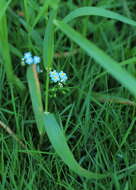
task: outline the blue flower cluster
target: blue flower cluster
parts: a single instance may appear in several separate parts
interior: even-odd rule
[[[25,54],[24,52],[24,57],[22,59],[22,63],[24,64],[28,64],[28,65],[32,64],[36,64],[40,63],[41,60],[40,57],[36,56],[32,56],[31,52],[26,52]]]
[[[61,83],[59,82],[64,83],[65,83],[68,78],[66,74],[67,73],[65,73],[62,71],[58,72],[55,70],[53,71],[52,71],[49,73],[50,75],[51,80],[56,83],[57,82]]]

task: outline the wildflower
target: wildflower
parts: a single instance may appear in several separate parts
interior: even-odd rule
[[[33,59],[34,64],[36,64],[40,63],[40,59],[41,61],[40,57],[36,56],[34,56]]]
[[[59,75],[56,71],[55,69],[54,71],[50,72],[50,77],[52,81],[56,83],[56,82],[60,81]]]
[[[67,73],[65,73],[62,71],[58,73],[55,69],[54,71],[52,71],[49,73],[50,75],[51,80],[56,83],[57,82],[59,82],[59,87],[60,85],[60,84],[64,83],[68,78],[66,74]],[[61,86],[63,86],[62,84]]]
[[[51,77],[57,74],[56,70],[52,71],[50,71],[49,75],[50,73],[50,77]]]
[[[59,72],[60,81],[63,82],[65,82],[68,78],[66,74],[66,72],[65,74],[62,70],[61,72]]]
[[[29,64],[33,64],[33,59],[34,58],[30,57],[26,59],[25,62],[25,63]]]
[[[27,52],[23,54],[25,55],[24,56],[21,60],[21,64],[23,65],[26,64],[30,64],[28,65],[32,64],[36,64],[40,63],[41,60],[39,56],[32,56],[31,52]]]
[[[56,83],[57,82],[60,80],[59,75],[57,74],[53,76],[52,75],[51,80]]]
[[[24,54],[24,59],[28,59],[32,57],[32,56],[31,52],[27,52],[25,53]]]

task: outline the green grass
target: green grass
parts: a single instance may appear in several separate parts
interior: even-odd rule
[[[0,156],[0,190],[35,190],[39,189],[48,190],[59,190],[63,189],[70,190],[136,190],[136,161],[135,157],[136,145],[135,121],[136,121],[135,97],[136,69],[135,65],[136,61],[136,50],[135,46],[136,40],[135,24],[136,18],[135,10],[136,2],[132,0],[116,1],[110,0],[90,1],[72,0],[60,2],[57,10],[58,1],[35,1],[31,0],[17,1],[8,1],[2,0],[0,7],[0,21],[1,25],[0,30],[0,122],[1,129],[0,138],[1,143]],[[41,67],[44,72],[39,74],[39,83],[33,67],[23,67],[20,62],[23,52],[31,51],[42,58]],[[63,70],[67,73],[69,78],[66,84],[62,89],[49,82],[48,72],[50,68],[58,70]],[[84,6],[93,6],[97,7],[94,13],[90,12],[93,8],[77,9],[80,11],[72,12],[75,9]],[[55,120],[52,114],[43,113],[43,109],[49,112],[55,114]],[[115,13],[110,12],[106,13],[103,8],[106,8]],[[10,128],[4,128],[3,124],[7,125]],[[101,174],[100,179],[98,174]]]

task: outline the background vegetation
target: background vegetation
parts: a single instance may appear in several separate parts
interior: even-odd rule
[[[97,63],[97,59],[91,57],[81,48],[66,35],[58,29],[59,24],[55,22],[54,49],[54,55],[51,47],[45,45],[50,44],[51,28],[47,29],[48,19],[52,10],[55,6],[55,0],[50,6],[46,8],[47,1],[23,0],[25,1],[11,0],[7,5],[6,14],[0,12],[0,87],[0,122],[1,129],[0,138],[0,190],[35,190],[39,189],[48,190],[57,190],[61,189],[72,190],[132,190],[136,189],[136,160],[135,153],[136,149],[135,116],[135,100],[136,90],[133,82],[136,76],[135,68],[136,58],[136,32],[135,27],[116,20],[98,16],[92,16],[80,17],[70,22],[70,26],[96,45],[128,71],[133,77],[132,81],[117,69],[118,76],[110,71],[113,77],[102,67]],[[58,155],[52,146],[46,134],[44,136],[40,145],[39,144],[40,139],[32,106],[30,94],[28,88],[26,73],[27,68],[21,66],[21,59],[24,52],[31,51],[42,58],[42,62],[53,62],[53,69],[60,70],[64,70],[68,75],[68,81],[62,88],[50,83],[49,94],[49,111],[56,114],[57,121],[65,132],[68,144],[76,159],[81,166],[96,173],[104,173],[108,172],[112,174],[111,176],[100,180],[84,178],[78,175],[68,168]],[[112,0],[74,0],[67,1],[60,1],[57,16],[57,20],[61,20],[74,9],[85,6],[90,6],[101,7],[115,12],[125,16],[136,21],[136,2],[132,0],[120,0],[116,1]],[[45,85],[47,72],[39,73],[43,103],[45,98]],[[4,0],[1,0],[1,11],[5,7]],[[4,124],[10,127],[11,131],[4,129]],[[45,65],[41,63],[41,68],[44,70]],[[14,73],[11,72],[13,66]],[[104,58],[99,55],[101,60]],[[16,139],[16,136],[21,140]],[[116,77],[120,82],[115,79]]]

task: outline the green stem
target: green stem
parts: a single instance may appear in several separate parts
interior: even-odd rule
[[[46,84],[46,88],[45,97],[45,112],[48,112],[48,108],[49,94],[49,71],[47,70]]]
[[[48,112],[49,92],[49,71],[51,70],[53,61],[54,51],[54,28],[53,21],[55,17],[56,19],[57,10],[55,9],[56,10],[52,10],[49,16],[48,22],[46,27],[44,39],[43,52],[43,57],[45,70],[47,71],[46,83],[45,86],[46,86],[45,93],[45,111]]]
[[[43,143],[44,135],[40,135],[40,138],[38,146],[38,150],[40,150]]]

